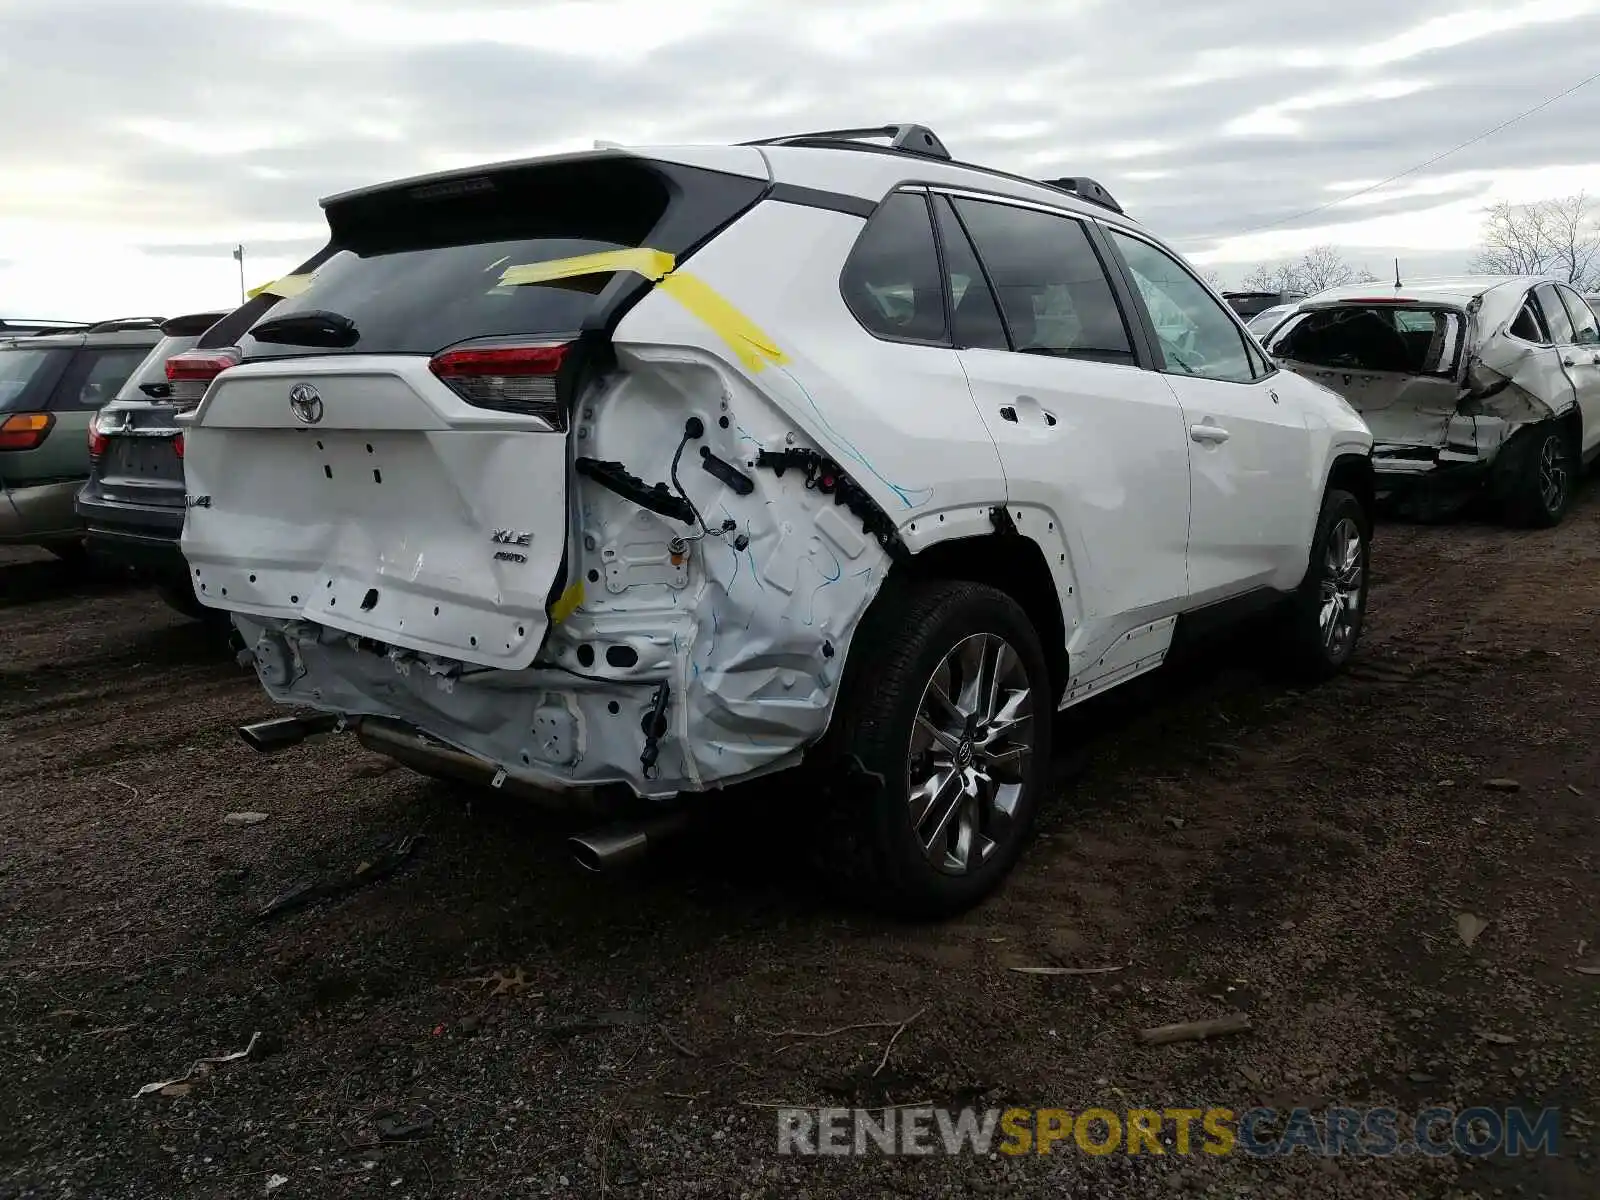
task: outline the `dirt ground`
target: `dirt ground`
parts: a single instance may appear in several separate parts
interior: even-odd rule
[[[338,737],[266,758],[247,749],[235,726],[274,714],[248,673],[147,591],[73,574],[43,555],[9,553],[0,568],[0,1197],[863,1197],[867,1196],[1584,1197],[1600,1196],[1600,976],[1576,970],[1600,959],[1600,486],[1592,482],[1561,529],[1529,534],[1472,522],[1379,529],[1367,639],[1347,678],[1302,694],[1270,683],[1238,643],[1134,685],[1066,723],[1063,783],[1035,845],[1000,896],[948,925],[897,925],[829,902],[793,858],[812,828],[806,798],[772,785],[739,799],[751,817],[616,877],[580,873],[561,847],[562,822],[500,797],[423,780]],[[1348,1159],[1084,1155],[837,1159],[778,1156],[774,1105],[1128,1106],[1560,1106],[1559,1156]],[[422,835],[393,874],[267,921],[257,911],[299,882],[380,860],[387,838]],[[1137,1029],[1238,1011],[1249,1013],[1252,1031],[1216,1041],[1145,1047]],[[136,1101],[141,1085],[182,1075],[196,1059],[241,1050],[259,1033],[253,1054]],[[1012,966],[1123,967],[1100,975],[1038,977]],[[1488,921],[1470,949],[1457,931],[1462,912]],[[222,822],[246,809],[268,815],[253,827]]]

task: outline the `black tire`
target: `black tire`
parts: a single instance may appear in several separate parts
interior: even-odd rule
[[[832,837],[824,838],[822,865],[858,899],[906,916],[935,918],[956,915],[982,900],[1008,874],[1025,847],[1043,791],[1049,786],[1054,697],[1037,633],[1020,607],[1003,592],[974,582],[938,581],[887,585],[856,634],[838,708],[821,757],[831,801]],[[983,750],[987,727],[973,716],[959,739],[950,733],[959,718],[947,710],[950,745],[919,731],[920,750],[912,745],[919,710],[937,671],[947,691],[981,672],[961,663],[945,674],[946,661],[959,647],[971,657],[994,645],[979,637],[999,638],[1011,653],[994,658],[1001,682],[1014,685],[988,689],[1007,696],[1002,724],[1018,715],[1023,680],[1032,720],[1011,727],[1013,745],[1023,747],[1014,761],[996,762]],[[966,866],[957,870],[963,836],[932,836],[927,850],[912,817],[912,770],[934,772],[935,759],[950,765],[944,777],[980,789],[982,777],[956,765],[961,763],[996,780],[993,804],[978,790],[960,808],[953,827],[966,831]],[[930,798],[926,832],[936,829],[937,791]]]
[[[214,609],[202,604],[186,580],[184,583],[157,583],[155,589],[158,595],[170,608],[191,619],[217,630],[231,629],[231,618],[226,611]]]
[[[1568,428],[1559,421],[1549,420],[1519,434],[1516,444],[1505,447],[1514,456],[1507,476],[1504,515],[1509,524],[1526,528],[1549,528],[1560,524],[1570,507],[1577,485],[1578,465]]]
[[[1280,665],[1291,677],[1311,683],[1332,677],[1344,668],[1357,648],[1367,609],[1371,528],[1370,514],[1352,494],[1332,487],[1325,494],[1316,527],[1306,576],[1283,612],[1279,639]],[[1337,594],[1341,602],[1332,616],[1339,626],[1330,639],[1329,625],[1324,622],[1325,608]],[[1352,534],[1360,539],[1352,555],[1348,539]]]

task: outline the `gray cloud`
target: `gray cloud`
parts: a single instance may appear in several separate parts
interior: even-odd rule
[[[959,157],[1044,176],[1076,172],[1098,177],[1154,229],[1200,251],[1216,239],[1287,218],[1334,198],[1328,184],[1385,177],[1469,137],[1592,72],[1600,14],[1484,38],[1361,72],[1350,67],[1358,51],[1450,10],[1448,5],[1412,6],[1399,18],[1388,0],[1348,0],[1311,23],[1292,5],[1123,3],[1077,4],[994,0],[958,20],[921,17],[890,33],[848,36],[862,10],[837,0],[793,10],[780,25],[751,0],[709,34],[682,37],[642,61],[567,53],[563,47],[439,40],[419,47],[348,38],[311,19],[196,0],[14,0],[0,15],[0,107],[29,117],[0,125],[0,176],[75,163],[110,181],[107,192],[55,197],[0,191],[0,214],[139,225],[149,251],[177,256],[227,253],[216,232],[286,222],[306,227],[306,239],[278,237],[286,257],[314,245],[318,197],[371,181],[426,171],[452,155],[496,159],[594,140],[734,140],[841,124],[917,118],[935,127]],[[1417,176],[1600,162],[1600,84]],[[1426,85],[1401,99],[1354,101],[1289,114],[1302,125],[1294,134],[1228,136],[1228,123],[1274,103],[1385,80]],[[1486,184],[1459,183],[1435,196],[1386,196],[1284,225],[1308,227],[1426,209],[1483,192]],[[409,13],[504,8],[503,0],[386,0]],[[604,0],[591,0],[598,35],[624,34]],[[825,15],[840,23],[832,37],[807,34]],[[1154,156],[1121,156],[1144,142],[1164,147]]]

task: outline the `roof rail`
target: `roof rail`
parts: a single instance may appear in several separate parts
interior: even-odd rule
[[[44,319],[0,318],[0,334],[30,335],[36,333],[48,333],[69,332],[84,328],[87,323],[75,321],[56,319]]]
[[[814,145],[819,144],[865,142],[873,138],[890,138],[887,149],[951,162],[952,156],[935,133],[924,125],[909,123],[891,123],[883,126],[829,130],[781,136],[742,143],[749,146],[772,145]]]
[[[154,317],[131,317],[103,321],[91,325],[87,328],[86,333],[104,333],[153,329],[159,330],[163,319]]]
[[[1047,186],[1071,193],[1081,199],[1098,205],[1120,214],[1124,214],[1124,210],[1108,190],[1096,181],[1087,177],[1065,177],[1041,181]]]

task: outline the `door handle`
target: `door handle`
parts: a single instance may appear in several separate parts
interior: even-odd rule
[[[1573,367],[1577,365],[1575,358],[1567,357],[1562,360],[1565,367]]]
[[[1219,444],[1228,440],[1231,434],[1225,429],[1212,423],[1201,423],[1190,426],[1190,435],[1192,440],[1198,443],[1209,444]]]
[[[1011,423],[1018,423],[1018,416],[1015,408],[1011,406],[1004,406],[999,409],[999,414],[1002,419]]]

